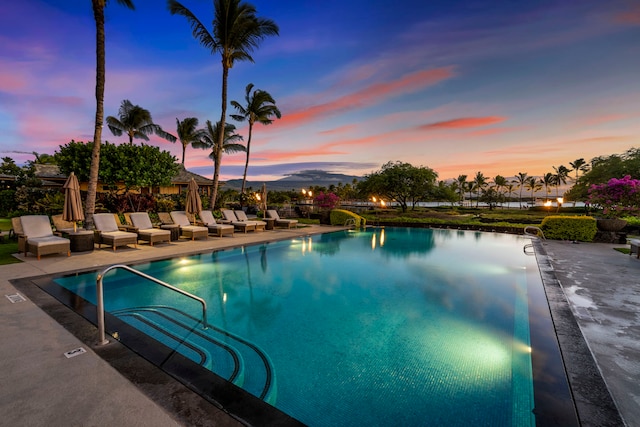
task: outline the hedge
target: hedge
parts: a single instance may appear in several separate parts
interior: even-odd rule
[[[330,221],[331,225],[344,226],[348,219],[355,219],[355,226],[358,228],[366,226],[366,219],[363,217],[352,212],[347,210],[337,209],[333,209],[330,213]]]
[[[547,216],[542,220],[541,228],[546,238],[552,239],[591,242],[597,234],[597,224],[595,218],[587,216]]]

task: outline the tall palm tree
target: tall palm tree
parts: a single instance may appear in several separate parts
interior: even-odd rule
[[[181,143],[182,147],[182,164],[184,167],[186,147],[192,144],[198,140],[198,129],[197,129],[199,122],[197,118],[193,117],[188,117],[181,121],[176,117],[176,124],[177,136]]]
[[[534,176],[530,176],[525,180],[525,184],[524,185],[526,189],[531,191],[531,199],[532,205],[535,201],[535,192],[541,190],[542,186],[538,180]]]
[[[219,126],[226,129],[227,92],[227,83],[229,71],[236,61],[253,61],[251,54],[267,36],[279,34],[279,28],[272,20],[256,17],[257,10],[253,5],[237,0],[214,0],[214,18],[212,24],[212,33],[207,29],[193,13],[176,0],[168,0],[168,6],[170,13],[184,16],[190,24],[193,36],[207,49],[213,54],[219,53],[221,55],[222,71],[221,116]],[[214,176],[212,203],[215,203],[218,187],[218,177]],[[218,136],[221,138],[216,145],[220,150],[223,146],[222,133]],[[220,158],[221,153],[215,155]]]
[[[257,89],[251,93],[254,86],[251,82],[246,87],[245,102],[245,106],[243,106],[235,100],[231,100],[231,105],[236,109],[239,114],[230,116],[235,120],[239,122],[247,121],[249,125],[248,136],[246,147],[246,159],[241,190],[241,194],[244,194],[250,154],[250,146],[252,139],[252,133],[253,125],[257,122],[266,125],[273,124],[273,117],[281,118],[281,111],[275,106],[275,101],[269,93],[265,91]]]
[[[93,227],[93,214],[95,211],[95,206],[99,169],[99,163],[101,143],[101,137],[104,114],[104,94],[106,77],[105,56],[105,23],[104,10],[106,6],[107,0],[92,0],[92,6],[96,28],[96,85],[95,89],[96,105],[95,123],[94,132],[89,179],[85,204],[85,221],[88,228]],[[120,4],[132,10],[136,8],[131,0],[116,0]]]
[[[480,206],[479,205],[479,202],[481,191],[485,188],[488,183],[486,177],[481,173],[483,172],[478,171],[475,176],[473,181],[476,191],[476,207]]]
[[[224,132],[220,132],[221,127],[219,122],[214,126],[210,120],[207,120],[205,128],[198,131],[196,140],[191,144],[195,148],[199,148],[211,151],[209,157],[214,161],[214,175],[213,173],[214,182],[218,182],[221,163],[221,158],[223,153],[232,153],[246,151],[246,147],[238,142],[243,140],[242,136],[235,133],[235,125],[228,123],[225,125]],[[215,197],[212,201],[212,206],[215,206]],[[222,145],[219,145],[220,141],[222,141]]]
[[[528,178],[528,174],[525,172],[518,172],[514,181],[514,183],[518,185],[519,190],[519,202],[520,210],[522,207],[522,191]]]
[[[118,118],[111,116],[106,117],[106,122],[113,135],[120,136],[124,133],[129,137],[129,144],[133,144],[133,138],[149,141],[148,135],[154,134],[171,142],[175,142],[177,137],[164,131],[161,127],[153,122],[150,112],[138,105],[134,105],[128,100],[123,100],[118,112]]]

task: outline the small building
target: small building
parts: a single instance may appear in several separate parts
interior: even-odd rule
[[[188,184],[193,177],[199,187],[200,193],[204,195],[211,195],[213,191],[213,180],[186,170],[182,165],[179,165],[179,172],[171,181],[171,185],[149,188],[147,187],[129,191],[145,194],[148,193],[164,195],[179,194],[187,189]],[[62,188],[68,177],[61,173],[58,165],[44,164],[35,164],[35,176],[41,180],[44,188]],[[98,182],[97,192],[103,192],[125,190],[124,184],[118,184],[114,186],[109,186]],[[81,191],[86,191],[89,183],[81,180],[80,185]]]

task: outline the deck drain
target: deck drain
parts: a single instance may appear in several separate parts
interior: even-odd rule
[[[64,353],[64,354],[66,358],[70,358],[86,353],[86,350],[82,347],[69,351]]]
[[[23,295],[16,293],[18,294],[6,295],[5,295],[7,299],[13,303],[23,302],[27,300],[22,296]]]

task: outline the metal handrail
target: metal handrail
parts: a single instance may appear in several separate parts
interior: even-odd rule
[[[528,236],[542,238],[542,240],[546,240],[546,239],[543,232],[541,228],[534,226],[526,226],[524,229],[524,234]],[[535,230],[535,233],[528,231],[530,229]]]
[[[103,278],[106,273],[114,269],[123,269],[181,294],[197,301],[201,303],[202,307],[203,328],[207,330],[208,324],[206,311],[207,309],[205,300],[192,294],[182,290],[160,280],[125,265],[118,264],[108,267],[98,274],[96,281],[97,289],[96,288],[97,296],[97,317],[99,337],[98,341],[98,345],[104,345],[110,343],[106,338],[105,330],[104,307],[103,284]]]

